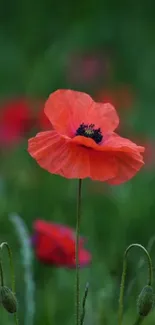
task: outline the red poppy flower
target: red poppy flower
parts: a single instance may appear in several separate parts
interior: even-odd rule
[[[29,131],[32,125],[32,113],[30,108],[30,104],[27,100],[23,99],[16,99],[14,100],[10,100],[10,101],[3,104],[1,113],[0,118],[0,140],[1,144],[11,144],[19,140],[21,136],[22,136],[26,133],[25,132]]]
[[[88,177],[95,180],[106,181],[112,184],[120,184],[132,178],[143,165],[143,159],[141,154],[144,150],[144,148],[135,144],[129,140],[121,137],[113,132],[119,124],[119,119],[113,106],[108,103],[96,103],[88,94],[70,90],[57,90],[50,96],[45,105],[45,112],[55,130],[38,133],[36,137],[29,139],[28,150],[31,156],[36,159],[39,165],[51,173],[58,174],[67,178],[77,178],[82,179]]]
[[[38,220],[34,222],[34,227],[35,233],[33,242],[37,258],[44,263],[51,264],[62,267],[76,267],[75,256],[75,234],[73,229],[64,226],[59,224],[47,222],[42,220]],[[91,260],[91,256],[89,252],[83,248],[84,243],[84,239],[80,237],[79,248],[79,261],[81,267],[87,265]]]

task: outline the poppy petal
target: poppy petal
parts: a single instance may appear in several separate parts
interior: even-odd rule
[[[75,241],[75,233],[74,229],[70,228],[69,226],[65,226],[61,224],[50,222],[45,222],[47,221],[37,219],[34,223],[33,228],[38,232],[44,233],[44,234],[52,236],[56,236],[57,233],[61,238],[70,238],[70,240]],[[80,242],[82,245],[85,241],[85,238],[81,237],[83,238],[80,237]]]
[[[87,115],[88,108],[92,105],[93,101],[91,97],[87,94],[76,91],[69,90],[65,90],[61,89],[62,90],[58,90],[51,94],[46,102],[45,107],[45,113],[48,118],[56,131],[62,134],[68,135],[70,137],[74,136],[78,125],[82,123]]]
[[[107,132],[112,131],[117,127],[119,123],[119,119],[115,109],[111,104],[107,103],[95,103],[92,98],[88,95],[84,93],[76,91],[68,90],[58,90],[50,95],[45,105],[45,113],[49,119],[53,126],[55,130],[61,134],[71,137],[75,136],[77,130],[82,123],[87,124],[94,124],[96,129],[100,127],[103,133]]]
[[[57,247],[57,243],[50,237],[40,233],[37,233],[36,240],[34,244],[35,251],[37,256],[40,260],[48,263],[51,262],[52,256],[53,256],[55,251]]]
[[[88,177],[98,180],[106,180],[114,177],[116,173],[115,168],[113,161],[113,157],[105,155],[101,152],[97,152],[88,148],[82,147],[71,142],[58,135],[55,131],[40,132],[36,137],[29,140],[29,145],[28,150],[31,156],[36,159],[39,165],[43,168],[47,170],[51,173],[59,174],[67,178],[80,178],[82,179]]]
[[[91,261],[92,258],[90,253],[86,250],[85,249],[81,249],[79,253],[79,263],[81,267],[84,266],[88,265]]]
[[[89,160],[84,150],[78,150],[77,146],[69,144],[67,140],[56,133],[56,131],[48,131],[46,132],[42,132],[36,135],[36,137],[29,139],[28,146],[28,150],[31,156],[36,159],[39,165],[51,173],[64,175],[62,176],[68,175],[69,178],[73,178],[76,175],[78,175],[78,169],[83,179],[86,173],[86,169],[89,168]],[[77,159],[77,163],[75,163]]]
[[[55,223],[51,222],[47,222],[43,220],[36,220],[33,225],[34,229],[38,232],[37,233],[45,234],[43,235],[50,237],[54,240],[57,245],[61,242],[63,242],[63,248],[71,252],[74,251],[75,235],[75,231],[71,228],[70,227]],[[84,238],[82,237],[80,237],[79,242],[79,247],[83,247],[82,246],[84,243]]]
[[[108,183],[115,185],[116,184],[117,185],[129,180],[130,179],[135,175],[144,164],[142,155],[140,154],[145,151],[144,147],[138,146],[136,144],[125,138],[123,138],[114,133],[112,135],[108,136],[107,137],[104,141],[103,146],[102,145],[103,150],[102,152],[107,155],[107,157],[103,159],[107,159],[109,155],[114,158],[113,159],[113,164],[115,167],[115,177],[108,180]]]
[[[100,128],[102,132],[103,135],[108,132],[111,132],[115,130],[119,124],[119,118],[115,109],[114,106],[109,103],[99,103],[93,102],[93,104],[89,109],[87,119],[86,121],[88,125],[90,124],[94,124],[95,129]]]
[[[113,136],[107,140],[107,144],[101,146],[95,145],[103,150],[97,151],[93,150],[90,148],[80,146],[71,141],[69,141],[57,134],[56,131],[38,133],[36,137],[29,140],[29,147],[28,149],[31,156],[35,158],[41,167],[52,173],[61,175],[67,178],[80,178],[82,179],[88,177],[96,180],[105,181],[121,177],[123,162],[123,158],[128,167],[126,170],[126,174],[123,173],[121,182],[130,179],[140,168],[143,164],[142,158],[139,151],[143,151],[143,147],[138,147],[129,140]],[[87,140],[95,142],[91,139],[85,138]],[[136,148],[141,148],[138,150],[136,152]],[[128,158],[129,163],[126,162],[127,158]],[[132,163],[130,167],[130,162]]]
[[[117,172],[115,177],[109,180],[108,181],[109,184],[113,185],[117,185],[129,180],[135,175],[144,164],[142,157],[140,154],[135,152],[131,153],[122,152],[118,152],[115,157],[115,164],[117,167]]]
[[[73,235],[74,233],[73,229],[69,227],[51,222],[47,222],[43,220],[36,220],[34,223],[35,235],[34,233],[35,239],[33,244],[35,251],[37,257],[44,263],[51,264],[60,267],[75,267],[75,239]],[[82,245],[84,240],[80,238],[79,253],[79,260],[82,267],[89,263],[91,257],[90,253],[83,249]]]
[[[77,136],[70,140],[74,143],[84,146],[88,148],[91,148],[98,151],[112,152],[121,151],[128,152],[132,152],[133,150],[141,152],[144,152],[144,147],[138,146],[134,143],[128,139],[119,136],[115,133],[111,133],[111,134],[105,136],[100,144],[98,144],[91,138],[86,137],[82,136]]]
[[[135,151],[142,152],[142,154],[145,150],[145,148],[141,146],[138,146],[133,142],[126,138],[124,138],[120,136],[113,132],[112,134],[108,135],[104,138],[102,142],[103,150],[106,151],[119,151],[130,152]]]
[[[66,139],[62,137],[55,131],[45,131],[47,132],[42,132],[37,134],[36,137],[29,139],[28,144],[28,151],[31,156],[36,159],[36,160],[41,167],[52,173],[58,174],[57,173],[57,172],[65,162],[67,158],[66,145]]]
[[[80,249],[79,252],[79,263],[80,267],[83,267],[87,265],[91,262],[92,257],[89,251],[88,251],[84,249]],[[76,263],[75,254],[72,258],[71,256],[70,263],[70,267],[74,267],[74,268],[76,267]]]

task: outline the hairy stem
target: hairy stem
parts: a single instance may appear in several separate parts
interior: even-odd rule
[[[12,252],[10,247],[8,243],[7,242],[3,242],[0,246],[1,251],[4,248],[2,247],[6,247],[8,252],[9,260],[10,264],[11,276],[12,289],[11,287],[13,293],[15,293],[15,274],[14,270],[13,261]],[[18,320],[17,313],[14,314],[15,324],[17,325],[19,324]],[[2,273],[1,273],[1,284],[3,280]],[[1,272],[2,272],[3,272],[2,269],[2,264],[1,266]]]
[[[82,303],[82,312],[80,320],[80,325],[83,325],[85,316],[85,307],[88,294],[89,284],[88,282],[85,287],[85,290]]]
[[[18,316],[17,318],[17,313],[14,314],[15,324],[18,325],[19,325]]]
[[[1,282],[1,286],[4,286],[4,278],[3,271],[2,262],[0,258],[0,272]]]
[[[79,273],[80,269],[79,258],[79,238],[80,228],[81,210],[81,197],[82,181],[83,180],[79,179],[78,187],[77,200],[77,211],[76,228],[76,245],[75,249],[76,267],[76,325],[79,325],[80,323],[80,277]]]
[[[4,245],[7,249],[9,258],[10,266],[11,274],[12,290],[13,294],[15,291],[15,275],[13,263],[12,251],[11,251],[10,247],[7,242],[3,242],[0,246],[1,249],[3,249]]]
[[[144,252],[147,259],[149,272],[148,283],[146,283],[150,286],[152,285],[153,279],[153,271],[152,262],[150,256],[148,252],[142,245],[138,244],[134,243],[136,244],[131,244],[126,250],[124,254],[123,265],[123,269],[121,281],[120,290],[119,303],[118,320],[118,324],[121,325],[122,325],[123,311],[123,302],[125,283],[127,267],[127,258],[128,252],[129,252],[131,248],[137,247],[141,249]],[[136,320],[140,323],[134,323],[136,324],[140,324],[142,321],[143,320],[138,318],[138,320]]]

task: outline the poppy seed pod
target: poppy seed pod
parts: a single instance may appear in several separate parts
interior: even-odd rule
[[[4,308],[10,313],[16,313],[17,309],[17,302],[16,298],[14,294],[8,287],[4,286],[0,287],[0,300]]]
[[[142,316],[147,316],[151,310],[154,304],[154,296],[152,287],[148,285],[146,285],[142,290],[138,298],[137,304],[138,310],[139,315]]]

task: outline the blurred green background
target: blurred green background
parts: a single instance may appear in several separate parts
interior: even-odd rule
[[[22,134],[20,140],[6,145],[1,138],[0,158],[0,240],[9,242],[13,251],[16,275],[17,296],[19,301],[19,314],[20,324],[24,324],[25,314],[25,292],[24,271],[21,260],[19,239],[8,215],[15,212],[23,218],[31,234],[33,221],[38,218],[59,222],[75,227],[77,181],[64,179],[47,173],[38,166],[27,153],[27,139],[41,129],[47,128],[39,122],[40,107],[50,93],[59,88],[69,88],[88,92],[96,100],[111,101],[116,107],[121,120],[118,132],[139,144],[146,145],[145,159],[147,164],[134,179],[124,185],[113,187],[85,179],[83,184],[81,233],[87,237],[87,248],[92,252],[92,262],[91,266],[81,270],[81,295],[88,280],[90,284],[85,325],[99,325],[116,324],[123,253],[127,246],[136,241],[146,247],[155,234],[155,129],[154,125],[155,117],[155,23],[154,14],[155,6],[154,2],[98,1],[40,1],[2,0],[0,6],[0,134],[2,129],[15,122],[12,114],[4,123],[2,117],[6,108],[5,104],[16,99],[31,101],[31,111],[32,127]],[[60,269],[43,265],[34,256],[34,278],[36,287],[35,300],[36,309],[34,325],[74,324],[74,300],[75,274],[74,270]],[[137,317],[136,305],[137,297],[147,280],[147,265],[139,268],[139,261],[142,256],[140,251],[135,249],[129,256],[125,298],[124,325],[132,325]],[[8,325],[13,324],[13,318],[0,308],[0,323]],[[155,311],[153,311],[144,322],[148,325],[154,324]],[[7,258],[4,258],[7,285],[10,284]],[[155,261],[154,246],[151,251],[152,260]]]

